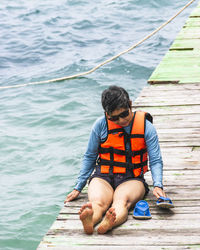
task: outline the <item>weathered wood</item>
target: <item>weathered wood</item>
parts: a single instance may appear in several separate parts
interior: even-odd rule
[[[185,142],[183,143],[188,142],[190,144],[198,146],[200,146],[199,144],[199,140],[200,138],[194,134],[191,134],[192,138],[192,140],[189,136],[185,135],[186,136],[176,135],[178,136],[171,134],[170,133],[168,137],[167,134],[162,134],[164,135],[160,135],[159,139],[160,143],[165,142]]]
[[[77,246],[77,249],[81,245],[106,245],[109,250],[109,246],[138,246],[136,245],[144,246],[151,245],[149,246],[170,245],[168,246],[192,245],[199,244],[199,237],[194,236],[195,230],[191,232],[184,231],[184,238],[182,235],[183,230],[175,232],[175,230],[169,231],[165,230],[164,224],[160,229],[149,232],[144,230],[132,230],[128,232],[123,230],[116,234],[115,240],[113,242],[113,233],[116,233],[115,228],[111,234],[107,234],[105,243],[105,236],[100,236],[95,234],[95,232],[92,236],[86,236],[83,234],[74,235],[76,234],[69,235],[68,231],[66,234],[55,237],[50,235],[45,237],[44,241],[50,246],[67,246],[65,245],[72,246]],[[125,242],[123,241],[124,237],[126,240]]]
[[[188,91],[190,93],[186,93],[188,92],[184,90],[185,91],[181,92],[177,90],[178,91],[170,91],[170,95],[166,96],[166,93],[162,93],[158,95],[157,94],[159,93],[156,93],[153,91],[152,90],[150,94],[144,92],[144,93],[140,95],[137,99],[138,103],[140,101],[152,102],[152,100],[160,101],[164,100],[166,101],[170,101],[174,99],[178,99],[184,101],[185,101],[185,99],[193,99],[199,100],[199,94],[200,90],[194,90]],[[195,93],[192,93],[193,92]]]
[[[191,93],[187,93],[187,91],[182,92],[184,93],[179,93],[181,92],[177,90],[178,91],[170,91],[170,96],[166,96],[166,93],[162,93],[158,95],[159,94],[152,91],[151,94],[145,93],[144,93],[137,98],[137,102],[143,101],[147,102],[158,101],[164,101],[168,102],[173,100],[176,99],[183,101],[188,100],[194,99],[199,100],[199,94],[200,90],[196,91],[198,90],[192,91],[194,90],[188,91]],[[195,93],[192,93],[193,92]]]
[[[181,50],[190,49],[198,49],[200,48],[199,39],[177,39],[172,45],[170,49],[172,50],[175,49],[173,50],[183,49]]]
[[[157,82],[166,82],[187,83],[191,83],[200,82],[200,73],[199,68],[200,58],[198,49],[194,50],[193,49],[181,50],[174,50],[174,46],[167,53],[163,59],[151,76],[148,82],[154,84]],[[178,41],[186,39],[185,40],[193,38],[194,39],[200,39],[199,27],[186,27],[181,31],[177,37]]]
[[[115,230],[115,235],[119,234],[121,233],[125,235],[129,234],[133,232],[133,230],[142,230],[146,231],[151,230],[151,231],[155,230],[159,230],[161,228],[169,232],[169,231],[174,232],[179,231],[186,232],[187,230],[191,232],[191,231],[196,232],[199,230],[199,221],[195,219],[175,220],[171,221],[166,219],[164,222],[164,228],[162,228],[162,226],[160,222],[160,220],[153,220],[153,219],[145,221],[146,222],[132,219],[131,220],[127,220],[121,227],[117,227]],[[56,220],[51,227],[50,230],[55,234],[59,231],[78,231],[82,232],[83,228],[82,229],[82,224],[80,220],[73,220],[73,224],[70,220]],[[193,210],[195,211],[190,211],[192,212],[197,213],[197,210]]]
[[[169,216],[173,216],[179,214],[185,214],[198,213],[200,208],[200,206],[189,206],[191,201],[188,201],[188,206],[186,207],[181,206],[181,207],[176,206],[177,201],[174,201],[175,207],[172,211],[169,211],[157,208],[155,202],[156,201],[152,202],[149,201],[150,205],[151,213],[153,215],[157,214],[166,216],[166,218]],[[69,206],[71,207],[64,207],[61,211],[59,215],[60,217],[58,218],[61,218],[64,213],[65,215],[65,216],[69,214],[72,215],[76,215],[75,218],[81,223],[78,218],[79,218],[78,213],[80,207],[73,207]],[[58,222],[56,222],[52,225],[51,230],[52,228],[54,229],[56,228],[58,224],[54,224]],[[153,220],[151,220],[150,224],[153,223]],[[61,225],[59,228],[63,226],[62,225],[62,223],[58,225]],[[187,204],[187,201],[185,201],[184,204]],[[183,218],[183,215],[182,218],[185,221],[186,218]],[[130,214],[132,214],[132,211],[130,211]],[[71,223],[71,220],[69,220],[69,223]],[[127,221],[126,223],[128,223]],[[75,226],[74,224],[73,226]],[[190,216],[189,217],[190,219]]]
[[[184,213],[184,219],[183,217],[183,213],[175,213],[172,215],[161,213],[156,213],[153,211],[151,211],[151,213],[153,220],[185,220],[185,219],[193,221],[194,220],[200,220],[200,214],[198,213]],[[79,220],[77,214],[63,213],[64,214],[59,214],[59,217],[58,215],[57,220],[71,220],[69,221],[75,220]],[[132,213],[128,215],[128,220],[133,220],[133,218]],[[137,223],[137,221],[134,222]],[[150,208],[151,210],[151,207]]]
[[[81,194],[79,198],[76,200],[67,204],[61,209],[59,215],[57,216],[64,214],[77,214],[81,205],[87,202],[87,194]],[[177,200],[176,197],[173,197],[173,202],[175,203],[175,207],[190,207],[195,206],[193,207],[200,206],[200,200],[197,198],[192,199],[192,197],[191,197],[184,199],[183,199],[178,196],[177,195]],[[155,199],[151,193],[144,199],[148,200],[150,208],[154,208],[156,207],[155,203],[156,205]],[[174,191],[176,187],[172,190],[172,187],[168,187],[164,189],[168,192],[174,193]],[[193,190],[197,188],[196,186],[192,185],[191,184],[189,188],[192,193],[193,191]],[[184,185],[181,188],[180,192],[184,192],[185,189],[189,190],[188,189],[188,187]],[[159,212],[163,212],[160,209],[156,211]],[[73,208],[77,208],[76,212],[75,210],[74,212]],[[152,191],[151,189],[150,193]]]
[[[195,17],[200,17],[200,9],[198,8],[197,8],[191,13],[190,18]]]
[[[184,128],[199,128],[200,126],[200,121],[194,121],[191,125],[191,122],[187,121],[181,122],[183,121],[177,120],[172,120],[172,124],[170,124],[166,123],[165,126],[167,128],[182,128],[184,125]],[[157,128],[161,126],[162,124],[163,126],[163,124],[156,122],[154,122],[154,126]]]
[[[184,26],[185,27],[200,27],[200,17],[196,17],[198,18],[189,18],[186,22]]]
[[[168,120],[178,123],[176,122],[181,122],[181,123],[185,122],[186,124],[186,122],[191,124],[192,125],[193,123],[200,122],[200,119],[199,114],[180,114],[175,116],[167,115],[164,116],[154,115],[153,124],[161,123],[162,125],[162,127],[160,124],[159,128],[162,128],[163,125],[163,124],[167,125],[167,121],[170,121]],[[170,125],[172,125],[171,123]]]
[[[190,106],[197,106],[200,110],[200,105],[198,100],[192,100],[194,101],[189,100],[188,99],[186,103],[184,103],[184,102],[180,100],[181,101],[177,100],[178,101],[173,100],[171,101],[166,102],[164,101],[152,101],[150,105],[150,103],[145,101],[141,103],[136,101],[134,104],[134,107],[151,107],[158,106],[163,107],[167,106],[165,107],[172,106],[181,106],[183,107],[188,106],[192,107]]]
[[[151,94],[151,91],[155,91],[156,93],[156,91],[160,92],[156,94],[159,94],[163,92],[161,91],[174,91],[181,90],[179,91],[192,90],[200,90],[200,83],[186,84],[172,84],[168,83],[170,84],[158,84],[145,86],[140,94],[141,94],[144,92],[142,91],[147,92],[149,91]]]
[[[197,142],[193,141],[195,142],[179,142],[167,141],[163,142],[165,141],[160,141],[160,146],[163,147],[177,147],[175,148],[180,147],[188,146],[193,147],[198,146],[198,147],[200,146],[200,142],[199,141]]]
[[[138,106],[133,105],[134,110],[139,110],[151,113],[151,115],[163,116],[167,115],[176,116],[180,114],[180,115],[187,114],[191,115],[192,114],[200,114],[200,107],[199,105],[193,106],[160,106],[150,105],[152,106],[144,105],[141,106],[137,105]]]
[[[184,122],[183,124],[183,128],[179,129],[175,129],[171,128],[167,129],[165,127],[159,128],[158,127],[157,131],[160,137],[161,136],[164,134],[176,134],[178,135],[180,133],[192,134],[193,133],[197,135],[195,136],[199,136],[200,130],[200,128],[184,128]]]
[[[169,246],[161,246],[157,245],[159,246],[148,246],[148,250],[161,250],[159,249],[166,250],[180,250],[190,249],[200,248],[196,245],[192,245],[182,246],[184,245],[178,246],[173,245]],[[92,246],[86,245],[88,246],[79,246],[78,249],[83,250],[108,250],[108,246],[102,246],[90,245]],[[37,249],[49,249],[49,248],[53,250],[68,250],[69,248],[68,246],[61,247],[57,246],[53,246],[49,247],[45,245],[41,248],[40,247]],[[109,250],[113,250],[113,249],[117,250],[117,249],[121,250],[122,248],[128,250],[133,250],[133,246],[113,246],[109,245]],[[140,250],[146,250],[146,246],[135,245],[135,249]],[[70,250],[76,250],[77,248],[77,246],[74,247],[70,245]]]

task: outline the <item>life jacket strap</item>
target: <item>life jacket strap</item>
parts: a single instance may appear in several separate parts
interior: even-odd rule
[[[132,170],[135,169],[142,168],[147,165],[147,160],[141,163],[136,164],[124,162],[111,161],[102,159],[99,159],[99,160],[98,164],[101,165],[105,165],[109,166],[113,168],[113,166],[121,167],[124,168]]]
[[[146,148],[141,150],[135,151],[124,150],[114,149],[113,147],[105,148],[100,147],[99,149],[99,153],[102,154],[108,153],[112,154],[125,155],[131,157],[129,156],[133,157],[139,155],[141,155],[141,163],[142,161],[143,154],[147,153],[147,149]]]
[[[112,129],[108,130],[108,134],[114,134],[120,132],[122,132],[123,134],[124,130],[123,128],[114,128],[116,129]]]

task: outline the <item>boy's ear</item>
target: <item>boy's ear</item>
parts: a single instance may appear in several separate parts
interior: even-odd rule
[[[129,104],[130,109],[132,106],[132,101],[130,99]]]

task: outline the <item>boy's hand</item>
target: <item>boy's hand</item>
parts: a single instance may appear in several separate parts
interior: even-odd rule
[[[153,195],[156,196],[157,200],[160,196],[166,197],[166,195],[164,191],[163,192],[162,188],[158,187],[155,187],[153,191]]]
[[[80,192],[80,191],[74,189],[71,193],[68,194],[64,202],[65,203],[66,203],[75,199],[79,196]]]

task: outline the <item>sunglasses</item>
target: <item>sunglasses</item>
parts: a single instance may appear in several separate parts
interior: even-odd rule
[[[116,121],[120,119],[118,118],[124,118],[128,116],[129,114],[129,110],[129,109],[122,112],[118,115],[114,116],[111,116],[107,119],[111,121]]]

